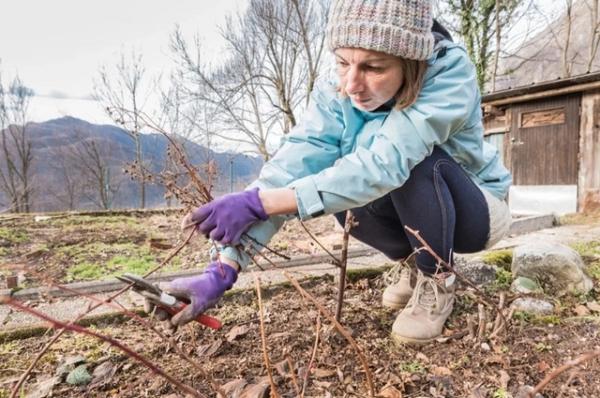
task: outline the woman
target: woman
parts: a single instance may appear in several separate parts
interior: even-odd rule
[[[447,35],[432,32],[432,0],[338,0],[333,2],[327,29],[327,44],[336,57],[338,79],[321,81],[313,91],[310,104],[302,120],[287,137],[273,159],[264,165],[259,177],[246,191],[224,196],[194,211],[186,219],[198,224],[198,230],[221,244],[218,256],[223,265],[213,261],[201,276],[173,280],[167,290],[192,301],[190,306],[171,320],[176,326],[185,323],[216,303],[250,261],[249,256],[238,248],[240,243],[251,252],[261,248],[253,240],[266,244],[290,214],[305,220],[325,214],[333,214],[343,224],[345,210],[351,209],[359,225],[351,230],[352,236],[378,249],[395,261],[404,258],[421,245],[403,227],[415,228],[445,262],[452,263],[454,252],[477,252],[498,241],[508,230],[510,217],[505,200],[512,177],[501,163],[497,150],[483,141],[479,92],[474,68],[463,48],[449,40]],[[404,270],[399,282],[388,287],[384,293],[384,304],[401,309],[393,325],[392,337],[399,342],[424,343],[439,336],[452,309],[454,300],[454,276],[439,267],[434,258],[426,252],[416,254],[416,270]]]

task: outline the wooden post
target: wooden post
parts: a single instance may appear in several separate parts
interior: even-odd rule
[[[578,193],[578,201],[577,206],[579,211],[585,212],[600,209],[600,90],[586,93],[582,96],[581,103],[581,118],[580,129],[579,152]]]

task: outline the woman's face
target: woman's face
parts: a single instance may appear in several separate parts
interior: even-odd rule
[[[337,70],[340,77],[341,87],[350,98],[354,105],[360,109],[367,111],[373,111],[394,97],[403,84],[403,76],[400,59],[395,56],[371,50],[356,48],[339,48],[334,53],[336,57]]]

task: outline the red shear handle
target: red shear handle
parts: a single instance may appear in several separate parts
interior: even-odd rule
[[[213,317],[204,314],[200,314],[195,320],[201,324],[218,331],[222,327],[222,323],[217,319]],[[178,313],[185,308],[188,304],[181,303],[178,308],[170,307],[163,307],[170,315],[174,315]]]

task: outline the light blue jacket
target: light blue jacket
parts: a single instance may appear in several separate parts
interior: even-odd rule
[[[272,159],[264,165],[258,178],[251,186],[263,189],[283,187],[294,188],[298,206],[298,217],[303,220],[324,214],[330,214],[364,205],[401,186],[408,179],[411,169],[431,153],[435,145],[440,146],[462,166],[474,182],[500,199],[505,199],[512,178],[500,160],[498,150],[484,141],[480,97],[474,66],[461,46],[448,41],[441,41],[429,61],[422,90],[416,102],[406,109],[374,112],[363,111],[354,107],[349,99],[339,96],[334,81],[320,81],[313,91],[309,106],[301,121],[285,138],[281,147]],[[266,221],[253,225],[247,233],[259,242],[267,243],[288,217],[272,216]],[[234,247],[223,247],[223,254],[239,262],[244,269],[251,259]]]

